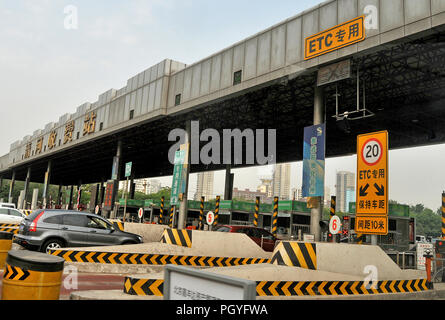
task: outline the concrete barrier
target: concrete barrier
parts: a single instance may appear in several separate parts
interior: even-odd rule
[[[265,251],[246,235],[239,233],[227,233],[219,232],[201,231],[193,230],[192,239],[192,248],[201,255],[213,255],[231,257],[250,257],[270,259],[271,253]]]
[[[292,266],[337,273],[341,273],[366,277],[371,272],[376,272],[372,276],[380,280],[401,280],[422,279],[426,277],[425,272],[416,270],[401,270],[397,264],[378,246],[359,245],[351,244],[321,243],[309,243],[282,241],[277,246],[272,256],[271,263],[279,265],[283,265]]]
[[[135,223],[131,223],[125,222],[124,227],[124,231],[136,234],[142,236],[145,243],[154,242],[159,242],[165,229],[169,229],[169,227],[164,225],[145,224]]]
[[[257,294],[258,297],[291,296],[351,296],[408,293],[428,291],[426,279],[396,280],[379,281],[375,283],[368,283],[358,276],[306,269],[297,267],[293,267],[265,264],[254,265],[220,268],[214,268],[206,269],[206,272],[215,273],[232,277],[255,281]],[[124,281],[124,293],[136,296],[163,296],[164,274],[162,273],[152,274],[127,276]]]

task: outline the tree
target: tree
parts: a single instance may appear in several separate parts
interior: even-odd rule
[[[417,235],[420,235],[434,237],[441,237],[441,214],[438,214],[438,212],[435,212],[428,208],[426,208],[421,204],[417,204],[416,206],[412,206],[410,216],[416,218],[416,231]]]

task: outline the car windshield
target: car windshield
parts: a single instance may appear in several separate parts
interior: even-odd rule
[[[23,215],[18,211],[14,209],[9,209],[9,211],[10,215],[19,217],[23,217]]]

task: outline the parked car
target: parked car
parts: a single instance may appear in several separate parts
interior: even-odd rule
[[[14,203],[0,203],[0,208],[11,208],[16,209],[16,207]]]
[[[12,208],[0,207],[0,223],[3,224],[20,224],[26,216],[26,215],[21,212],[18,210]]]
[[[266,251],[271,252],[274,250],[277,239],[273,234],[264,229],[256,227],[250,226],[228,225],[222,225],[217,228],[216,231],[219,232],[243,233],[250,237],[254,241],[262,248]]]
[[[141,236],[116,229],[111,222],[99,216],[84,212],[64,210],[46,210],[36,210],[26,217],[20,225],[18,233],[14,238],[14,242],[30,250],[38,250],[46,253],[50,249],[58,249],[66,247],[78,247],[101,246],[117,245],[138,244],[144,242]]]

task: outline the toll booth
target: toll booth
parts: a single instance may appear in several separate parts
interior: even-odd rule
[[[382,236],[378,235],[378,245],[382,247],[383,250],[388,251],[397,251],[401,252],[415,250],[415,236],[416,232],[415,225],[415,218],[410,218],[409,213],[409,206],[400,204],[389,204],[389,222],[388,228],[389,230],[388,235]],[[356,237],[355,228],[355,203],[349,203],[350,222],[349,229],[352,237]],[[363,240],[364,243],[371,243],[371,236],[367,235]]]
[[[300,236],[302,238],[304,234],[308,234],[310,230],[310,211],[305,202],[293,201],[280,201],[278,207],[277,236],[281,239],[296,239]],[[255,202],[232,200],[220,200],[218,224],[239,225],[254,225],[254,218]],[[156,223],[160,221],[160,201],[146,200],[133,200],[127,200],[127,213],[129,213],[129,220],[137,222],[140,220],[137,215],[139,208],[144,208],[144,222],[152,223]],[[258,223],[258,227],[263,228],[270,231],[272,225],[273,203],[261,203],[259,212]],[[188,200],[188,210],[186,218],[186,225],[191,226],[198,226],[200,219],[200,201]],[[204,202],[204,216],[210,211],[215,211],[215,200]],[[164,208],[164,215],[163,220],[164,224],[168,224],[170,213],[170,206],[166,200]],[[125,203],[124,199],[119,200],[117,219],[122,219]]]

